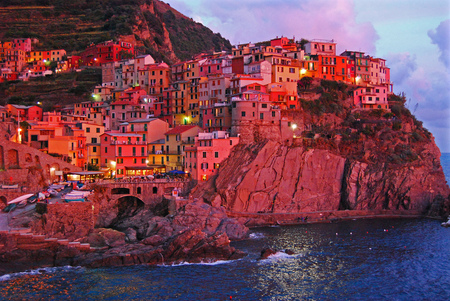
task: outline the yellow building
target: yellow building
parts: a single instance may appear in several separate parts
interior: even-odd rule
[[[197,126],[193,125],[181,125],[172,129],[165,134],[166,138],[165,145],[165,153],[166,157],[165,159],[166,171],[175,170],[184,170],[185,163],[184,160],[184,151],[186,146],[193,147],[195,143],[195,138],[201,130],[201,128]]]
[[[87,163],[94,165],[100,166],[101,161],[100,144],[101,144],[100,137],[104,132],[104,126],[92,123],[82,123],[82,128],[84,132],[84,136],[86,137],[86,155]]]

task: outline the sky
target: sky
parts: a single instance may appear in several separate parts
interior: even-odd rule
[[[386,63],[391,69],[391,79],[396,94],[405,93],[407,101],[406,105],[411,111],[435,137],[437,145],[443,153],[450,153],[450,0],[275,0],[165,0],[171,7],[220,34],[234,45],[242,43],[265,41],[282,36],[298,40],[302,38],[334,40],[337,44],[338,53],[348,50],[362,51],[372,56],[387,59]]]

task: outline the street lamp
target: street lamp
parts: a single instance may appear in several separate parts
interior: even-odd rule
[[[111,174],[111,178],[115,177],[116,171],[116,161],[112,161],[110,162],[112,170]]]
[[[296,138],[295,131],[297,128],[298,127],[297,124],[292,124],[291,127],[293,131],[293,138]]]

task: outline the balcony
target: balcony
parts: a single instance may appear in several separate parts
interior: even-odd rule
[[[114,140],[109,144],[114,145],[147,145],[147,141],[114,141]]]

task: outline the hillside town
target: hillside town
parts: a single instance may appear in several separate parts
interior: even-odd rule
[[[388,96],[394,92],[385,59],[373,57],[361,51],[347,51],[337,54],[336,41],[316,40],[297,42],[286,37],[277,37],[267,42],[242,44],[233,48],[231,52],[203,53],[189,60],[169,65],[164,62],[156,62],[150,54],[137,54],[133,44],[121,41],[108,41],[87,47],[80,55],[69,56],[64,49],[53,49],[46,51],[34,51],[37,39],[19,38],[0,43],[0,82],[19,80],[26,81],[56,73],[78,72],[86,68],[101,68],[102,82],[92,91],[90,101],[81,101],[54,111],[44,112],[39,103],[29,106],[10,104],[0,108],[0,118],[8,127],[10,135],[6,139],[30,146],[57,157],[87,171],[96,171],[104,177],[117,179],[153,176],[168,173],[181,175],[195,181],[205,181],[217,173],[220,164],[230,153],[233,147],[250,135],[245,129],[254,124],[280,129],[284,140],[301,135],[303,129],[298,129],[289,112],[299,110],[302,99],[308,99],[308,94],[303,92],[313,80],[330,80],[353,86],[353,105],[355,109],[367,110],[376,109],[389,110]],[[62,180],[60,171],[52,170],[54,180]]]

